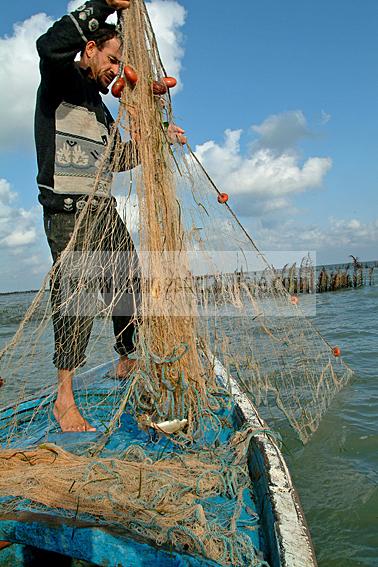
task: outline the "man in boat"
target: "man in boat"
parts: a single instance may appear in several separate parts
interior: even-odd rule
[[[101,242],[101,251],[112,248],[118,251],[133,252],[134,248],[130,236],[115,207],[115,200],[110,193],[112,175],[105,171],[99,175],[99,164],[106,151],[111,127],[114,121],[101,96],[107,93],[110,85],[119,73],[122,55],[122,43],[115,26],[105,22],[108,16],[117,10],[128,9],[132,0],[90,0],[54,24],[36,43],[40,59],[41,82],[38,90],[35,117],[35,136],[38,166],[39,201],[43,207],[45,229],[54,264],[70,241],[80,211],[88,205],[89,223],[92,210],[96,230],[91,227],[91,238]],[[54,363],[58,370],[58,393],[54,408],[54,416],[63,431],[95,431],[94,427],[82,416],[75,402],[72,386],[74,371],[85,363],[85,352],[91,333],[93,317],[63,315],[61,308],[61,278],[56,274],[52,277],[51,299],[55,344]],[[135,313],[117,313],[113,312],[113,326],[116,339],[115,350],[119,355],[116,376],[122,378],[131,370],[133,362],[129,357],[134,349]],[[136,165],[132,160],[137,139],[125,143],[118,171],[130,169]],[[168,130],[170,141],[185,143],[184,131],[172,124]],[[74,250],[83,250],[85,231],[79,230]],[[97,186],[96,195],[92,194],[96,182]],[[80,61],[74,60],[80,51]]]

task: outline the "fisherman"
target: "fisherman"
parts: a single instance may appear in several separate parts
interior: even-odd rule
[[[67,246],[75,229],[75,223],[82,209],[87,206],[89,222],[92,214],[96,228],[91,227],[91,236],[94,249],[106,250],[112,249],[134,253],[134,247],[131,238],[115,207],[115,199],[109,194],[113,175],[99,165],[106,154],[111,128],[114,121],[101,96],[107,93],[110,85],[119,73],[122,55],[122,42],[115,25],[106,23],[106,18],[116,11],[130,8],[131,0],[91,0],[57,22],[36,41],[40,60],[41,81],[37,95],[35,118],[35,137],[38,166],[39,201],[43,207],[45,230],[55,266],[59,257]],[[91,333],[93,318],[85,315],[73,317],[62,312],[62,287],[59,273],[52,276],[51,299],[55,346],[54,363],[58,370],[58,392],[54,407],[54,416],[63,431],[95,431],[94,427],[81,415],[74,398],[72,384],[75,369],[85,364],[85,352]],[[115,349],[119,356],[116,374],[120,379],[131,371],[133,361],[128,357],[134,350],[135,313],[117,313],[113,310],[113,326],[116,339]],[[136,138],[125,143],[118,171],[130,169],[136,165],[132,160],[138,142]],[[167,130],[170,142],[185,143],[184,130],[172,124]],[[85,230],[78,230],[74,250],[84,250]],[[96,182],[97,189],[94,197],[92,193]],[[74,60],[80,52],[80,60]]]

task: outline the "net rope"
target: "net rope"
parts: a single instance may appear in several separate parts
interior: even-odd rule
[[[5,376],[8,408],[1,423],[0,490],[3,510],[55,508],[79,515],[93,515],[107,522],[120,524],[160,545],[168,545],[213,559],[223,565],[265,565],[246,534],[237,529],[249,484],[247,461],[251,430],[234,435],[217,447],[231,399],[226,384],[220,384],[215,376],[213,355],[236,377],[240,387],[256,405],[269,407],[273,419],[283,414],[304,444],[308,441],[337,392],[346,384],[352,373],[342,360],[333,356],[332,349],[283,286],[277,272],[251,238],[228,203],[217,203],[220,192],[190,147],[169,144],[165,123],[174,121],[169,93],[155,96],[151,84],[166,76],[144,0],[134,0],[122,16],[123,62],[137,71],[138,83],[134,86],[126,82],[108,149],[99,167],[93,191],[75,220],[71,236],[31,304],[14,338],[0,353],[1,376]],[[113,352],[108,320],[123,309],[132,314],[128,323],[133,329],[135,368],[121,385],[114,380],[114,391],[96,396],[85,381],[76,400],[80,411],[89,416],[106,405],[106,420],[101,437],[96,437],[84,454],[77,454],[51,443],[36,444],[38,424],[42,416],[52,428],[51,410],[57,392],[50,360],[54,352],[50,319],[64,315],[71,328],[69,342],[60,334],[62,356],[71,356],[92,335],[85,354],[91,363],[99,350]],[[152,421],[183,420],[186,426],[168,438],[172,446],[166,456],[157,459],[135,444],[121,454],[106,457],[106,445],[122,424],[124,414],[132,415],[143,430],[149,430]],[[221,260],[224,250],[236,255],[253,254],[258,268],[264,274],[265,286],[224,267]],[[104,182],[112,172],[122,171],[125,158],[133,167],[129,173],[116,175],[112,185],[119,204],[117,213],[110,195],[104,194]],[[216,495],[229,502],[228,515],[223,516],[207,503]],[[257,519],[249,514],[245,522],[252,531]],[[41,401],[25,410],[25,401],[32,397]],[[207,432],[213,432],[211,446],[203,449]]]

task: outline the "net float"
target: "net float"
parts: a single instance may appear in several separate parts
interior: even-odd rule
[[[168,88],[168,89],[173,88],[177,85],[177,80],[173,77],[164,77],[162,80]]]
[[[164,82],[160,81],[153,81],[152,88],[154,96],[155,95],[162,95],[166,93],[168,89],[167,85]]]
[[[0,541],[0,551],[12,545],[12,542],[4,541]]]
[[[222,204],[227,202],[229,198],[228,194],[226,193],[219,193],[218,196],[218,202]]]
[[[128,65],[124,67],[124,74],[126,79],[129,83],[131,86],[135,86],[138,80],[138,76],[134,69],[130,66],[129,67]]]
[[[299,302],[299,298],[297,296],[293,295],[292,297],[291,295],[291,302],[293,305],[297,305]]]
[[[336,357],[340,357],[341,353],[341,351],[340,347],[336,346],[332,348],[332,354]]]
[[[121,77],[114,82],[114,83],[111,90],[112,94],[115,98],[120,98],[121,94],[125,87],[125,80]]]

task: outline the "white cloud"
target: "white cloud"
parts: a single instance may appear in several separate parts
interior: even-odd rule
[[[0,93],[0,118],[1,122],[0,137],[0,147],[14,147],[26,143],[31,144],[36,91],[39,83],[38,58],[35,46],[36,39],[52,24],[52,20],[44,12],[33,16],[23,22],[15,24],[13,28],[13,34],[9,37],[0,38],[0,82],[2,86]]]
[[[37,232],[35,226],[37,210],[40,211],[39,206],[29,210],[10,205],[13,201],[17,200],[17,194],[12,192],[9,182],[4,179],[0,179],[0,210],[2,213],[0,219],[0,249],[6,247],[16,249],[35,242],[37,236]]]
[[[16,195],[11,190],[10,184],[7,180],[0,178],[0,236],[1,234],[1,227],[9,216],[11,202],[15,199]]]
[[[361,227],[361,223],[359,220],[355,219],[351,219],[348,223],[347,228],[354,230],[359,230]]]
[[[321,110],[321,113],[320,124],[323,125],[327,124],[331,119],[332,118],[331,114],[328,113],[323,110]]]
[[[11,201],[15,198],[16,194],[12,193],[11,188],[9,182],[5,179],[1,178],[0,181],[0,201],[2,205],[9,205]]]
[[[124,221],[129,232],[132,236],[135,245],[138,238],[139,220],[139,213],[138,200],[136,194],[131,194],[130,196],[120,195],[116,195],[117,203],[117,210],[123,221]]]
[[[27,210],[17,205],[18,195],[12,191],[9,182],[4,179],[0,179],[0,254],[1,278],[0,291],[18,290],[34,288],[38,288],[44,276],[47,272],[51,264],[42,225],[42,214],[41,207],[37,206]]]
[[[333,163],[329,157],[310,157],[303,161],[293,147],[288,151],[279,152],[268,147],[261,147],[267,145],[267,141],[274,142],[280,140],[282,144],[288,129],[286,120],[281,121],[278,115],[267,119],[259,129],[262,135],[263,144],[256,144],[243,153],[240,146],[240,140],[243,130],[226,130],[223,145],[210,140],[196,147],[195,153],[218,185],[221,191],[225,191],[235,198],[235,207],[245,215],[251,214],[256,215],[289,207],[291,196],[312,189],[321,187],[325,176]],[[286,138],[292,145],[298,134],[294,136],[291,130]],[[279,132],[281,123],[283,132]]]
[[[2,244],[9,247],[18,247],[27,245],[33,243],[36,239],[37,234],[34,228],[28,229],[15,230],[12,232],[2,240]]]
[[[67,13],[71,12],[75,10],[84,4],[84,1],[82,0],[72,0],[68,3],[67,8]]]
[[[306,119],[302,111],[297,110],[271,115],[259,125],[253,125],[252,130],[261,136],[258,144],[260,147],[267,148],[278,152],[282,152],[290,148],[294,147],[301,138],[309,136],[309,132]]]
[[[0,38],[0,83],[3,87],[0,91],[0,148],[18,148],[22,145],[32,146],[33,119],[36,93],[39,82],[38,57],[35,46],[36,39],[47,30],[53,23],[53,19],[44,13],[38,13],[20,23],[14,24],[12,35]],[[179,79],[182,58],[184,54],[180,29],[184,24],[186,13],[184,8],[177,2],[173,0],[152,0],[147,5],[156,34],[162,57],[168,73],[174,75]],[[68,3],[68,12],[84,3],[80,0],[74,0]],[[179,85],[172,93],[179,90],[180,80]]]
[[[376,244],[378,241],[378,218],[370,222],[363,222],[357,219],[337,219],[333,217],[329,218],[330,224],[330,235],[333,243],[339,244],[356,245],[360,243],[362,244],[371,242]]]
[[[172,94],[179,91],[181,86],[180,73],[184,53],[183,42],[183,38],[180,29],[184,24],[186,19],[186,11],[179,3],[173,0],[153,0],[146,4],[153,28],[156,30],[156,36],[162,60],[168,74],[175,76],[178,80],[178,84],[176,88],[172,90]]]
[[[268,118],[259,126],[252,130],[262,136],[244,151],[242,141],[243,130],[226,130],[224,140],[221,144],[211,140],[196,147],[196,154],[220,189],[230,195],[230,205],[261,250],[317,250],[321,261],[348,261],[348,254],[352,253],[362,258],[377,258],[378,226],[378,219],[366,223],[357,218],[341,219],[331,217],[323,222],[321,226],[306,221],[299,216],[300,211],[293,204],[297,194],[322,187],[327,173],[333,164],[329,157],[308,157],[303,159],[296,145],[303,136],[312,136],[302,113],[298,111],[294,115],[281,117],[277,115]]]
[[[378,240],[378,218],[369,222],[363,222],[357,219],[338,219],[330,216],[323,226],[302,223],[301,221],[282,218],[279,226],[267,226],[261,219],[249,224],[249,228],[259,243],[261,249],[270,250],[270,249],[293,250],[301,249],[313,250],[330,252],[334,250],[339,251],[338,257],[342,260],[342,254],[346,260],[346,255],[355,251],[359,257],[362,251],[372,258],[377,255],[376,244]]]

